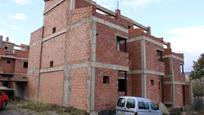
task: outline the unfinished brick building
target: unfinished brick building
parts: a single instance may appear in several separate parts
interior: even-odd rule
[[[28,58],[29,46],[23,44],[19,45],[9,42],[9,38],[7,36],[6,41],[3,41],[3,36],[0,35],[0,86],[3,86],[9,88],[10,90],[14,90],[15,96],[23,98],[25,95],[27,80],[26,73],[27,75],[28,62]]]
[[[151,31],[150,27],[146,27],[126,17],[121,15],[118,9],[114,12],[102,7],[91,0],[45,0],[44,21],[43,27],[40,28],[31,34],[29,58],[28,77],[29,82],[28,89],[28,98],[48,103],[53,103],[66,106],[72,106],[86,111],[93,114],[97,113],[101,111],[113,108],[115,106],[118,96],[122,95],[147,97],[157,102],[162,102],[172,107],[181,107],[190,102],[189,93],[190,95],[189,85],[185,83],[185,78],[183,72],[183,54],[178,54],[171,51],[170,43],[164,42],[162,38],[157,38],[151,35]]]

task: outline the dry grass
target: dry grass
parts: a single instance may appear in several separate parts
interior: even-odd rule
[[[49,115],[50,112],[55,113],[57,114],[55,115],[85,115],[88,114],[84,111],[77,109],[76,109],[72,107],[68,107],[70,108],[60,106],[53,104],[47,104],[39,102],[33,101],[12,101],[11,103],[17,107],[21,108],[26,109],[40,113],[38,114],[41,115]]]

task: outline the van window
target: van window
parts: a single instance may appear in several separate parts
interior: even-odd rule
[[[155,103],[151,102],[150,105],[152,110],[158,110],[159,109],[157,105]]]
[[[144,102],[144,109],[149,109],[150,107],[149,106],[149,102]]]
[[[133,99],[127,99],[127,102],[126,107],[129,108],[135,108],[135,100]]]
[[[124,107],[125,105],[125,103],[126,99],[124,98],[120,98],[118,101],[117,106],[120,107]]]
[[[144,108],[144,103],[143,102],[139,102],[138,100],[138,108],[140,109],[144,109],[145,107]]]
[[[139,103],[138,101],[138,108],[141,109],[149,109],[149,103],[148,102],[144,102],[140,101]]]

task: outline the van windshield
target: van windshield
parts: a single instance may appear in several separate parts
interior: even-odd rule
[[[119,107],[124,107],[125,105],[125,103],[126,99],[124,98],[119,98],[117,105]]]

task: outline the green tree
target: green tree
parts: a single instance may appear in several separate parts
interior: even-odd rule
[[[201,55],[197,61],[194,61],[193,68],[193,70],[190,74],[191,81],[192,80],[200,80],[202,82],[203,77],[204,79],[204,54],[201,54]]]
[[[194,107],[198,109],[201,109],[203,104],[202,103],[202,98],[204,95],[204,54],[201,54],[198,60],[196,61],[194,61],[193,68],[193,72],[192,70],[190,74],[190,78],[192,81],[193,93],[195,98],[193,99],[195,99],[194,102]]]

